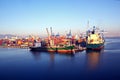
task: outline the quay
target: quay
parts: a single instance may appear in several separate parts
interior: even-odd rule
[[[29,47],[25,46],[0,46],[0,48],[16,48],[25,49],[29,49]]]

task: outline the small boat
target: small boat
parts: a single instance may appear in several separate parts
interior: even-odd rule
[[[105,41],[103,35],[104,34],[100,32],[94,27],[96,26],[94,26],[92,31],[87,31],[87,35],[86,46],[87,49],[98,50],[102,49],[104,47],[104,43]]]

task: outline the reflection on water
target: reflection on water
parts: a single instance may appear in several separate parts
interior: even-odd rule
[[[52,69],[50,70],[54,69],[56,64],[54,64],[58,62],[58,60],[62,60],[66,58],[72,61],[73,61],[74,57],[74,54],[70,54],[56,53],[44,52],[34,51],[30,51],[30,52],[32,55],[33,59],[34,59],[40,62],[46,63],[47,66],[48,64],[48,68],[49,70]]]
[[[55,60],[55,56],[56,54],[69,57],[74,57],[74,54],[69,54],[57,53],[51,53],[47,52],[43,53],[38,51],[30,51],[36,60],[39,60],[40,59],[40,55],[43,54],[48,54],[50,58],[50,61],[54,61]]]
[[[86,54],[87,58],[86,61],[87,59],[87,66],[88,70],[94,70],[98,68],[100,61],[101,56],[100,56],[103,52],[103,50],[95,51],[97,50],[86,50]]]
[[[50,61],[54,62],[55,57],[54,53],[50,53]]]
[[[63,54],[57,53],[39,52],[32,52],[25,49],[16,49],[10,48],[8,49],[4,48],[0,48],[0,80],[87,80],[120,80],[120,63],[119,65],[120,57],[120,51],[119,42],[114,42],[117,40],[113,39],[114,43],[110,43],[106,45],[105,46],[104,50],[98,51],[93,51],[89,50],[72,54]]]
[[[40,52],[34,51],[35,52],[31,51],[30,51],[36,60],[39,60],[40,58]]]
[[[30,51],[36,60],[39,60],[40,58],[40,56],[41,52],[37,51]],[[49,53],[50,57],[50,61],[54,61],[54,57],[55,53]]]

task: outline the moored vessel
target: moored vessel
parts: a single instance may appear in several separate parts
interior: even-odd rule
[[[104,42],[105,42],[103,34],[99,29],[95,28],[95,26],[94,26],[92,31],[87,30],[89,31],[87,31],[87,36],[86,47],[87,49],[98,50],[102,49],[104,46]]]
[[[82,49],[84,48],[79,47],[79,45],[76,46],[74,41],[73,40],[71,34],[71,30],[68,36],[62,36],[58,35],[56,36],[52,35],[52,27],[51,30],[51,36],[48,30],[48,28],[46,28],[46,29],[48,36],[46,39],[38,41],[35,40],[34,42],[34,46],[29,47],[31,51],[38,51],[51,52],[66,53],[74,53],[80,51],[84,50]]]
[[[66,53],[74,53],[74,46],[66,46],[64,47],[30,47],[31,51],[38,51],[49,52],[53,52]]]

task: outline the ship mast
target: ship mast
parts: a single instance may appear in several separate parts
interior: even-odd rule
[[[89,28],[89,19],[87,23],[87,28]]]
[[[46,29],[48,36],[48,40],[50,40],[50,35],[47,27]]]
[[[51,33],[51,37],[52,35],[52,27],[50,27]]]

